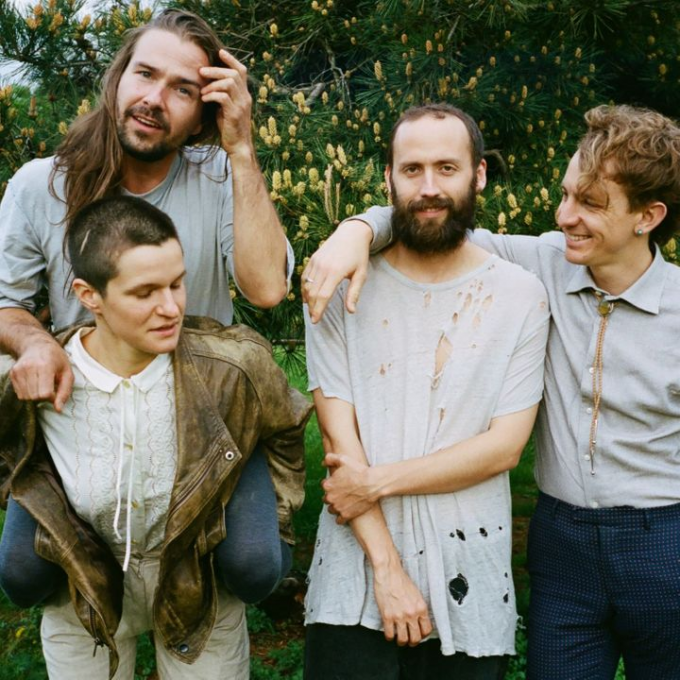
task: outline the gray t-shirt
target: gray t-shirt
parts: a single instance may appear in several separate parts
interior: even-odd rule
[[[550,302],[552,320],[545,372],[545,397],[538,415],[536,431],[536,480],[541,491],[574,505],[593,508],[622,506],[659,507],[680,502],[680,375],[676,369],[680,361],[680,267],[665,261],[657,245],[652,265],[628,289],[615,297],[597,287],[587,267],[571,263],[565,258],[565,237],[560,231],[548,232],[539,237],[519,235],[498,235],[478,228],[469,234],[470,241],[535,273],[545,286]],[[616,305],[608,323],[603,345],[603,387],[598,419],[595,461],[590,461],[590,437],[593,409],[593,364],[601,321],[593,291],[598,291]],[[391,236],[390,209],[374,207],[363,216],[376,231],[376,247],[383,247]]]
[[[163,182],[151,191],[139,196],[168,214],[177,228],[184,251],[187,274],[187,314],[211,317],[225,324],[232,323],[233,311],[229,288],[229,273],[233,273],[233,202],[231,173],[224,150],[202,147],[182,149]],[[33,160],[22,167],[10,181],[0,207],[0,308],[11,307],[35,311],[35,297],[42,287],[47,286],[53,323],[57,329],[88,319],[89,315],[70,292],[67,263],[63,255],[64,218],[65,212],[63,175],[59,174],[55,181],[56,199],[48,190],[54,158]],[[292,250],[288,244],[288,274],[292,273],[293,261]]]
[[[425,455],[487,431],[492,419],[528,408],[541,400],[549,311],[545,290],[534,275],[491,255],[479,268],[455,280],[429,285],[414,282],[389,265],[380,255],[370,259],[368,278],[355,316],[347,313],[342,303],[346,284],[337,291],[320,323],[307,326],[307,355],[311,389],[320,388],[326,397],[335,397],[354,404],[362,443],[371,466]],[[383,500],[381,505],[392,537],[406,570],[427,600],[444,655],[462,651],[477,657],[514,653],[516,613],[511,571],[511,500],[507,472],[455,493],[393,497]],[[381,620],[373,593],[371,568],[351,529],[322,511],[306,604],[306,622],[381,628]],[[435,365],[439,347],[440,365]]]

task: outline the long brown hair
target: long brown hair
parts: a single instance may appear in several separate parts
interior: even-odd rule
[[[54,182],[57,172],[63,172],[65,178],[66,226],[83,207],[91,202],[116,193],[122,181],[121,167],[123,152],[118,139],[116,123],[116,102],[118,86],[122,75],[129,63],[138,42],[142,35],[151,30],[163,30],[174,34],[183,40],[192,42],[205,52],[211,65],[221,65],[218,53],[222,45],[214,32],[203,19],[192,13],[179,10],[165,10],[150,22],[129,32],[124,43],[104,75],[98,104],[93,110],[75,120],[55,152],[55,163],[50,179],[50,192],[57,198]],[[206,143],[216,145],[220,142],[216,119],[217,105],[213,103],[203,104],[201,132],[187,139],[186,144]]]

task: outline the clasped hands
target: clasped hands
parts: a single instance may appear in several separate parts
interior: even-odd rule
[[[337,516],[337,524],[344,524],[368,511],[379,499],[378,489],[374,479],[374,470],[364,463],[358,461],[350,456],[332,453],[327,453],[322,464],[329,469],[332,474],[321,482],[324,493],[323,500],[328,507],[328,511]]]

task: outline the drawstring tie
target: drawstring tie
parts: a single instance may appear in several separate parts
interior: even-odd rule
[[[113,529],[117,540],[123,540],[119,530],[119,526],[122,503],[121,487],[122,483],[123,464],[125,453],[125,397],[124,390],[120,390],[121,411],[118,464],[116,488],[116,509],[113,524]],[[136,448],[136,428],[134,428],[129,470],[126,508],[125,547],[125,554],[123,566],[123,572],[127,572],[131,554],[131,526],[132,500],[134,477],[134,456]],[[136,392],[133,391],[133,400],[136,400]]]

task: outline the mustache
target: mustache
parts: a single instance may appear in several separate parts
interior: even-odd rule
[[[455,204],[452,199],[443,197],[435,197],[433,198],[426,198],[409,202],[408,207],[409,212],[413,213],[430,209],[446,209],[451,210],[455,209]]]
[[[167,131],[168,127],[168,122],[162,113],[157,109],[153,109],[143,105],[136,105],[127,109],[125,113],[125,117],[143,117],[151,120],[160,126],[163,130]]]

